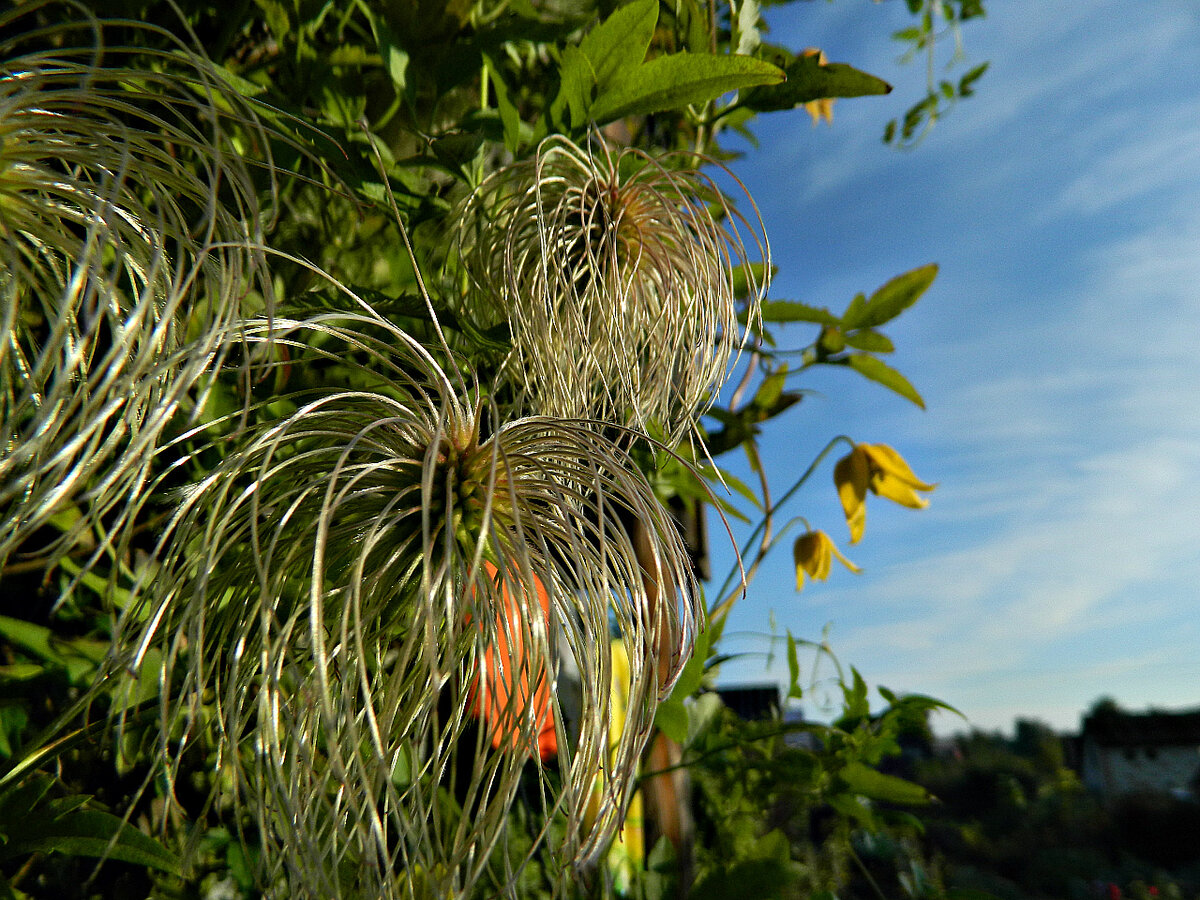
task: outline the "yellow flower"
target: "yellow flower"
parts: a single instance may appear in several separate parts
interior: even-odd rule
[[[868,488],[874,493],[901,505],[913,508],[923,508],[928,505],[928,500],[918,495],[917,491],[926,492],[934,490],[937,485],[924,482],[917,478],[905,460],[891,447],[881,444],[857,444],[851,452],[835,465],[834,479],[850,531],[852,545],[860,540],[865,526],[866,511],[865,500]]]
[[[796,591],[803,590],[805,572],[813,581],[822,581],[828,578],[834,556],[853,573],[862,571],[844,556],[825,532],[819,530],[803,533],[794,544],[794,559],[796,570]]]

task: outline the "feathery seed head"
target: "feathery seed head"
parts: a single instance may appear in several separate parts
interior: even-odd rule
[[[354,860],[356,888],[369,896],[405,897],[418,871],[439,896],[464,896],[480,883],[505,891],[514,881],[503,827],[550,708],[559,750],[559,777],[538,779],[535,804],[544,818],[539,844],[552,818],[566,824],[564,839],[546,849],[565,871],[603,850],[620,820],[661,689],[656,657],[665,630],[685,660],[696,621],[697,594],[679,533],[642,476],[614,443],[579,423],[542,417],[490,423],[410,337],[381,321],[343,316],[246,327],[247,340],[289,347],[297,360],[320,334],[320,357],[351,367],[361,388],[295,396],[295,413],[256,424],[223,445],[224,461],[187,495],[160,545],[161,567],[123,624],[121,667],[162,660],[164,747],[188,737],[202,693],[214,695],[223,771],[260,820],[268,878],[286,877],[295,896],[342,897],[336,859]],[[610,733],[610,621],[623,633],[633,669],[629,718],[623,731]],[[561,656],[569,646],[582,674],[582,715],[570,735],[552,686]],[[622,520],[629,515],[645,524],[656,570],[647,577]],[[597,817],[586,816],[597,771],[610,771]],[[499,698],[498,722],[481,723],[481,693]],[[529,687],[488,685],[503,673]]]
[[[214,336],[243,311],[246,295],[256,290],[261,260],[253,246],[261,242],[256,186],[232,143],[231,128],[258,128],[252,115],[201,55],[181,44],[150,67],[132,62],[128,48],[104,48],[104,22],[89,19],[83,6],[69,5],[73,24],[54,30],[64,45],[50,47],[36,25],[37,15],[55,4],[33,3],[0,17],[7,38],[0,45],[0,254],[0,562],[69,500],[78,500],[94,514],[121,517],[123,500],[147,474],[145,463],[165,424],[221,351]],[[190,351],[163,362],[187,340],[193,341]]]
[[[742,336],[739,312],[753,321],[765,287],[748,266],[749,298],[736,297],[735,268],[749,263],[752,249],[769,265],[769,252],[760,222],[747,223],[710,178],[670,156],[655,158],[632,148],[614,151],[597,140],[582,148],[562,137],[546,138],[532,158],[496,172],[475,191],[464,210],[458,244],[471,284],[465,312],[487,326],[508,322],[513,341],[503,374],[527,395],[530,408],[560,417],[627,423],[644,430],[654,422],[673,443],[689,431],[722,382]]]

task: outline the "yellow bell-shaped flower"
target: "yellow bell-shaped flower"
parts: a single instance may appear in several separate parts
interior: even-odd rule
[[[853,573],[862,571],[844,556],[825,532],[818,530],[805,532],[795,542],[793,550],[796,573],[796,587],[798,592],[803,589],[806,572],[813,581],[822,581],[828,578],[834,556]]]
[[[897,451],[884,444],[856,444],[851,452],[834,466],[834,479],[850,531],[852,545],[860,540],[865,526],[866,513],[865,500],[867,490],[901,505],[911,508],[925,508],[929,501],[917,493],[935,490],[936,485],[921,481]]]

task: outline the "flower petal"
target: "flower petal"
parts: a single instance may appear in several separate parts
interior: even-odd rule
[[[918,478],[900,454],[890,446],[882,444],[861,445],[873,467],[919,491],[931,491],[936,488],[936,484],[925,483]]]
[[[843,508],[851,537],[850,544],[855,544],[861,539],[865,526],[866,511],[865,504],[866,493],[870,482],[870,468],[868,458],[861,444],[857,446],[834,466],[834,480]]]

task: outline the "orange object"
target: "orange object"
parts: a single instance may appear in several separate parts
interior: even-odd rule
[[[486,679],[481,703],[477,707],[489,733],[493,748],[500,749],[507,742],[510,749],[518,749],[524,719],[531,707],[537,731],[536,751],[542,762],[557,756],[557,740],[550,694],[550,678],[541,659],[531,666],[524,645],[523,634],[533,626],[527,617],[540,610],[542,627],[546,627],[549,620],[549,601],[544,585],[534,576],[538,607],[531,605],[523,592],[519,600],[513,597],[506,582],[502,588],[502,606],[497,618],[495,642],[485,650]],[[492,564],[485,563],[487,575],[495,581],[498,572]]]

